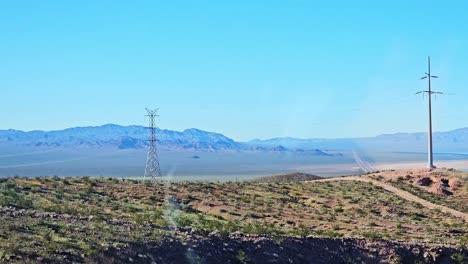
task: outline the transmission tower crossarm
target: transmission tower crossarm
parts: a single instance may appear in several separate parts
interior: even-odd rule
[[[431,90],[431,79],[434,78],[438,78],[438,76],[432,75],[431,76],[430,57],[428,57],[428,72],[425,72],[425,76],[421,77],[420,80],[428,78],[428,90],[425,90],[417,92],[416,94],[428,94],[428,168],[432,169],[436,167],[433,164],[433,149],[432,128],[432,95],[440,94],[444,94],[442,92],[438,92],[434,91]]]

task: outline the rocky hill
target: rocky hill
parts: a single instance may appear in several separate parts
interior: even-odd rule
[[[467,260],[468,226],[463,217],[430,208],[403,195],[388,191],[371,182],[348,180],[341,178],[294,182],[229,182],[223,183],[201,182],[144,182],[130,179],[37,177],[33,178],[5,178],[0,180],[0,260],[15,263],[217,263],[294,263],[462,263]],[[461,184],[456,194],[449,197],[441,195],[437,200],[431,201],[463,212],[466,194],[466,173],[438,170],[451,179],[458,179]],[[391,172],[395,176],[388,180],[378,173],[348,179],[374,179],[380,183],[393,184],[403,190],[413,191],[412,178],[405,182],[407,171]],[[421,176],[413,174],[415,180]]]

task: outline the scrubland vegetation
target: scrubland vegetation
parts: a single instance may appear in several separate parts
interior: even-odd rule
[[[466,247],[468,243],[468,224],[462,220],[437,210],[430,210],[416,203],[407,201],[369,183],[349,181],[323,182],[319,181],[258,183],[246,182],[210,183],[206,182],[156,183],[110,178],[70,178],[45,177],[41,178],[0,178],[0,260],[63,260],[82,261],[100,250],[111,247],[123,247],[132,242],[156,242],[164,237],[179,236],[195,231],[202,234],[215,233],[223,237],[235,232],[268,235],[280,243],[286,237],[317,237],[340,238],[345,237],[388,240],[443,245],[460,248]],[[424,198],[464,211],[466,201],[455,198],[435,198],[420,194]],[[402,181],[394,181],[396,185],[408,191],[418,193],[416,188]]]

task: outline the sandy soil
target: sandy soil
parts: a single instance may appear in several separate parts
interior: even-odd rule
[[[401,162],[403,163],[376,163],[372,164],[375,168],[379,170],[402,169],[422,169],[427,167],[427,163],[425,162],[409,162],[405,163]],[[459,170],[468,170],[468,160],[453,160],[451,161],[438,161],[434,162],[434,165],[439,168],[453,168]]]

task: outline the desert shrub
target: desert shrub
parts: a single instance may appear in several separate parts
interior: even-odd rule
[[[222,235],[226,236],[229,235],[229,234],[239,230],[239,224],[235,222],[231,221],[226,221],[222,226],[222,230],[219,230],[221,234]]]
[[[0,192],[0,205],[3,206],[11,206],[24,209],[29,209],[35,207],[33,206],[33,202],[32,200],[21,193],[19,193],[12,189],[8,189]]]
[[[369,239],[381,239],[382,237],[382,235],[376,232],[370,231],[371,232],[366,232],[362,233],[362,236]]]
[[[341,206],[339,207],[335,207],[334,210],[336,213],[340,213],[345,211],[344,210]]]
[[[467,249],[468,247],[468,234],[466,234],[462,236],[459,239],[459,243],[461,248],[463,248]]]
[[[272,224],[266,223],[256,222],[254,223],[248,223],[242,226],[242,230],[244,233],[253,234],[276,235],[283,233],[279,230]]]
[[[136,214],[135,213],[134,218],[135,223],[140,224],[142,224],[145,220],[144,218],[146,217],[142,214]]]
[[[236,253],[236,258],[239,262],[244,263],[247,261],[248,261],[248,257],[246,253],[241,249],[239,249]]]
[[[298,228],[294,229],[294,234],[302,238],[304,238],[311,234],[311,229],[306,226],[302,224],[299,224]]]
[[[198,215],[199,220],[198,223],[198,227],[203,230],[210,231],[221,231],[223,228],[223,224],[221,221],[213,219],[207,219],[202,215]]]
[[[399,264],[403,262],[402,261],[400,257],[399,256],[395,256],[391,258],[391,263],[395,264]]]
[[[65,203],[60,203],[62,204],[55,203],[55,204],[48,206],[43,206],[42,208],[44,211],[57,213],[60,214],[80,215],[91,215],[94,213],[88,212],[88,210],[82,211],[80,213],[80,210],[74,206],[69,206],[69,205]]]
[[[332,230],[326,230],[320,233],[322,234],[322,235],[326,237],[334,238],[338,238],[343,237],[343,234]]]
[[[5,188],[8,189],[16,189],[17,186],[15,181],[13,180],[7,180],[4,185]]]
[[[461,264],[468,263],[468,259],[464,254],[460,253],[455,253],[451,255],[451,259],[455,261],[457,263]]]
[[[190,204],[186,204],[182,203],[180,209],[183,211],[189,213],[196,212],[196,211]]]
[[[145,186],[149,187],[153,186],[153,182],[149,180],[146,180],[143,182]]]
[[[147,223],[151,223],[160,226],[167,226],[168,224],[167,220],[164,218],[164,214],[162,210],[158,208],[158,209],[151,211],[143,213],[138,213],[133,215],[133,220],[138,224]]]
[[[255,219],[260,218],[262,217],[252,211],[250,211],[246,213],[245,216],[249,218],[253,218]]]
[[[132,213],[140,212],[142,211],[141,209],[134,206],[135,205],[130,205],[128,206],[127,207],[128,211]]]
[[[55,194],[55,197],[58,199],[63,199],[65,195],[63,189],[59,189]]]
[[[177,219],[176,217],[176,222],[177,226],[184,227],[190,227],[193,222],[191,218],[186,215],[180,215]]]
[[[84,190],[83,190],[85,195],[89,195],[93,193],[94,191],[95,193],[95,191],[92,185],[90,184],[86,186]]]
[[[66,178],[62,178],[62,183],[65,185],[70,185],[70,183],[68,179]]]

